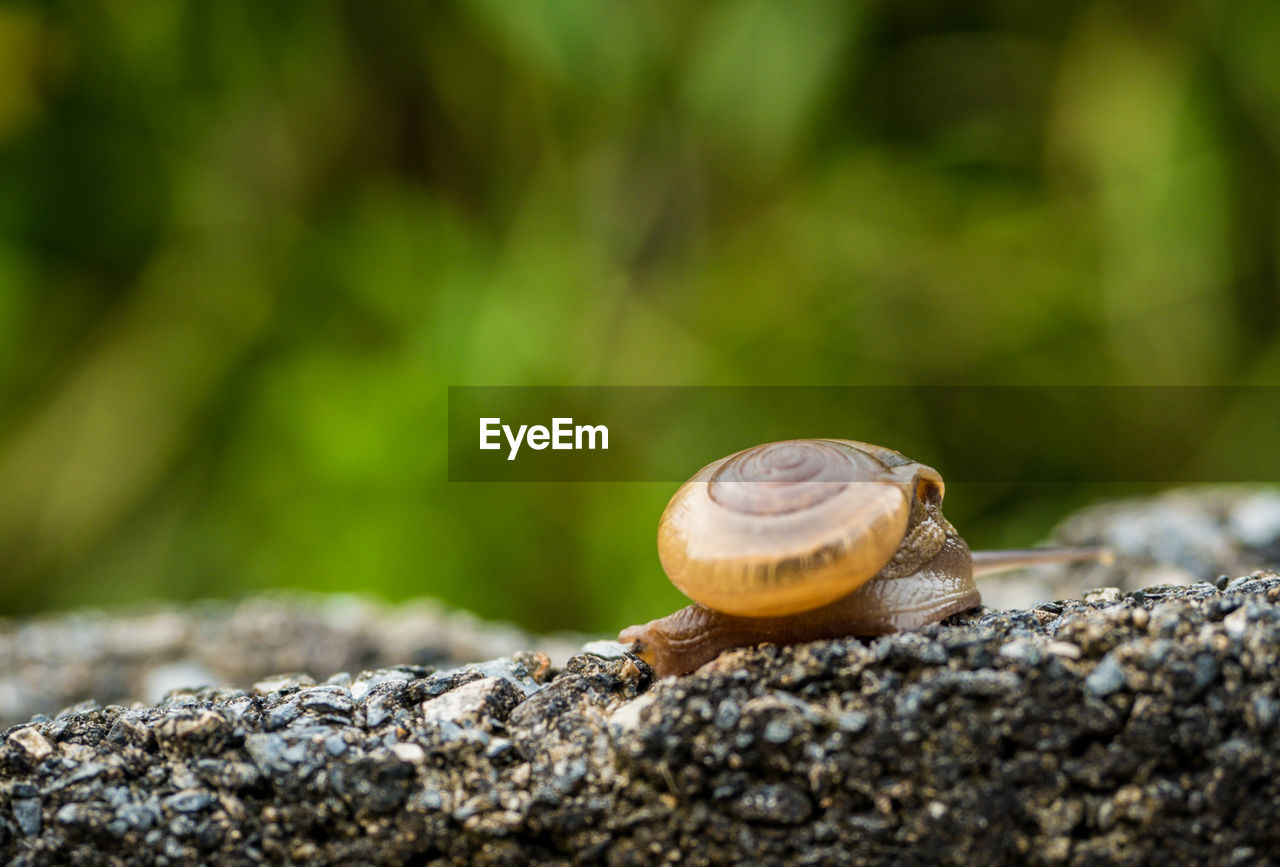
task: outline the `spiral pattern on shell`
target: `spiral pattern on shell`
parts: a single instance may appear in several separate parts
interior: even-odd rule
[[[709,495],[713,501],[729,509],[757,515],[780,514],[813,507],[837,495],[854,480],[853,468],[846,456],[833,446],[821,441],[808,440],[774,443],[748,449],[725,460],[709,481]]]
[[[922,472],[934,478],[938,474],[891,451],[849,440],[790,440],[755,447],[707,465],[680,488],[666,509],[659,527],[659,556],[670,580],[689,597],[715,610],[746,617],[778,616],[813,609],[847,594],[874,576],[898,548],[907,526],[916,476]]]

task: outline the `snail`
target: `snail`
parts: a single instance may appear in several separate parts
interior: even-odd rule
[[[688,673],[728,649],[762,643],[791,644],[848,636],[872,637],[898,631],[911,631],[982,604],[973,575],[1036,564],[1110,558],[1105,549],[1069,548],[972,552],[941,512],[945,484],[936,470],[885,447],[843,439],[806,439],[770,443],[750,448],[707,465],[680,487],[664,511],[658,530],[659,558],[668,578],[695,603],[666,617],[622,630],[618,638],[662,676]]]

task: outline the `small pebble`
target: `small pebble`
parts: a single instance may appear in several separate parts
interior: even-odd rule
[[[1088,691],[1096,696],[1102,697],[1113,694],[1121,689],[1125,681],[1125,674],[1122,666],[1115,656],[1109,654],[1098,664],[1085,680],[1085,686]]]

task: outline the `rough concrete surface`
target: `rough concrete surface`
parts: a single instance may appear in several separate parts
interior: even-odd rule
[[[584,636],[532,636],[510,625],[486,622],[428,599],[393,605],[354,595],[277,594],[232,601],[208,601],[184,605],[158,604],[114,611],[86,610],[16,620],[0,618],[0,728],[91,698],[103,704],[156,703],[171,689],[193,685],[232,684],[246,686],[275,673],[299,671],[324,680],[333,673],[412,663],[447,668],[536,646],[561,665],[583,645]]]
[[[1215,581],[1220,575],[1239,576],[1280,565],[1280,490],[1238,485],[1173,488],[1149,497],[1107,501],[1073,512],[1050,534],[1056,544],[1105,547],[1115,554],[1114,562],[1058,565],[988,576],[982,582],[983,600],[991,608],[1024,608],[1047,599],[1076,598],[1087,588],[1111,586],[1130,591],[1147,586]]]
[[[647,667],[610,642],[594,643],[561,664],[537,648],[467,665],[404,664],[325,678],[285,675],[235,687],[173,690],[158,702],[75,706],[0,733],[0,860],[17,864],[217,863],[394,864],[656,863],[951,864],[1267,864],[1280,847],[1280,575],[1262,572],[1240,578],[1131,591],[1109,589],[1013,611],[977,610],[914,634],[732,651],[690,676],[655,681]]]
[[[612,864],[789,862],[794,863],[1260,863],[1280,843],[1277,724],[1280,713],[1280,575],[1121,594],[1117,590],[1025,611],[974,613],[912,635],[733,651],[691,676],[652,683],[645,666],[626,656],[579,655],[557,670],[543,653],[527,653],[447,672],[409,665],[330,678],[280,677],[250,687],[172,693],[156,706],[80,706],[6,731],[0,750],[0,853],[19,864],[138,862],[455,863],[603,862]]]

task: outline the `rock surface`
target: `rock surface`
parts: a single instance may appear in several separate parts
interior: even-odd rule
[[[323,678],[340,671],[353,671],[403,663],[447,667],[478,659],[501,656],[536,645],[560,665],[582,645],[582,636],[544,636],[537,639],[512,626],[485,622],[427,599],[393,605],[351,595],[315,596],[296,594],[179,605],[153,605],[125,611],[82,611],[17,620],[0,619],[0,728],[92,697],[105,705],[141,700],[154,704],[172,688],[233,683],[245,686],[274,673],[299,671]]]
[[[455,669],[407,665],[333,676],[321,684],[300,675],[271,678],[248,688],[172,692],[155,706],[76,706],[0,734],[0,855],[12,864],[187,863],[545,863],[1048,864],[1153,863],[1252,864],[1269,860],[1280,839],[1280,577],[1274,574],[1125,593],[1112,589],[1018,611],[969,613],[915,634],[732,651],[690,676],[654,681],[646,666],[605,642],[557,667],[543,652],[527,652]]]
[[[1041,567],[985,577],[982,582],[983,601],[992,608],[1028,608],[1044,600],[1078,597],[1086,588],[1112,586],[1128,591],[1154,585],[1215,581],[1220,575],[1237,576],[1280,565],[1280,490],[1250,486],[1200,487],[1169,489],[1153,496],[1103,502],[1072,513],[1050,534],[1057,545],[1106,547],[1116,555],[1113,564],[1090,563]]]

